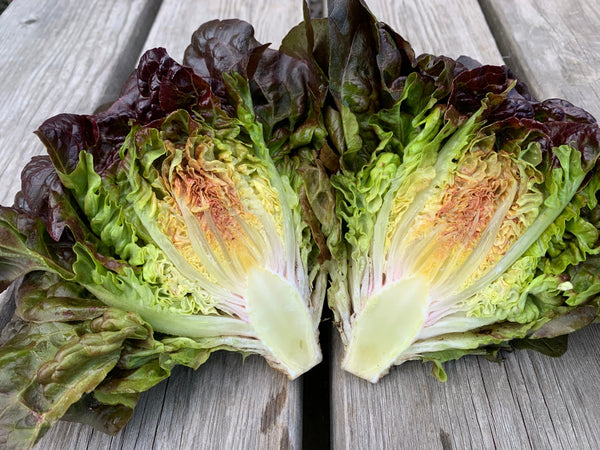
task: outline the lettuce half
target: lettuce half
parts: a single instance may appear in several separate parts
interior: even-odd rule
[[[321,79],[311,69],[312,63],[266,47],[254,40],[252,27],[243,21],[212,21],[198,28],[186,53],[186,66],[174,62],[162,48],[148,51],[122,90],[121,96],[107,111],[92,115],[61,114],[46,121],[37,132],[49,155],[34,158],[22,172],[22,188],[12,207],[0,207],[0,286],[3,290],[17,280],[15,317],[2,334],[0,352],[0,438],[3,448],[31,447],[55,421],[64,416],[115,433],[126,423],[140,394],[167,377],[175,364],[196,368],[219,349],[262,355],[269,364],[295,379],[320,361],[318,330],[327,282],[324,259],[311,234],[320,228],[311,206],[316,190],[306,190],[305,182],[315,170],[317,179],[324,179],[313,155],[323,144],[325,133],[319,115],[326,91]]]
[[[343,368],[374,383],[394,365],[416,358],[436,362],[434,373],[444,379],[441,362],[467,354],[492,352],[514,340],[556,337],[592,322],[598,314],[598,255],[597,198],[599,179],[597,161],[600,150],[600,131],[594,119],[584,111],[563,100],[536,101],[505,67],[483,66],[467,58],[454,59],[431,55],[415,56],[409,44],[386,25],[376,20],[361,1],[330,3],[328,77],[333,101],[330,105],[330,136],[341,135],[333,144],[342,168],[330,177],[337,194],[338,229],[330,235],[331,252],[338,262],[327,298],[345,343]]]

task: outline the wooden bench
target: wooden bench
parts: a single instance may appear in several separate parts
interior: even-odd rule
[[[324,324],[325,362],[311,374],[292,382],[269,368],[259,356],[243,359],[237,354],[218,353],[196,371],[176,369],[170,379],[143,395],[130,423],[114,438],[84,425],[61,422],[35,447],[39,449],[190,449],[367,448],[371,449],[556,448],[597,448],[600,442],[600,327],[592,326],[571,336],[569,352],[558,360],[527,351],[508,354],[501,365],[476,356],[445,364],[449,380],[443,385],[430,376],[430,366],[414,361],[394,370],[375,386],[339,370],[341,347],[337,334]],[[255,24],[258,39],[278,44],[289,28],[302,20],[300,0],[98,0],[92,3],[75,0],[15,0],[0,18],[0,174],[3,184],[0,203],[10,204],[19,187],[19,172],[30,157],[44,150],[32,133],[44,119],[60,112],[88,113],[114,97],[144,49],[162,45],[179,61],[195,27],[209,19],[237,17]],[[510,65],[530,86],[538,97],[560,96],[576,103],[600,118],[600,16],[592,0],[480,0],[370,0],[372,11],[411,42],[418,52],[442,53],[454,58],[463,53],[487,63]],[[10,303],[5,295],[0,309],[2,326],[11,317]]]

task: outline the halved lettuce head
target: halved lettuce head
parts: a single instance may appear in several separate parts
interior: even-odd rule
[[[580,109],[562,100],[535,101],[505,67],[481,66],[469,59],[454,60],[425,54],[416,59],[409,45],[384,24],[377,23],[361,2],[349,2],[351,7],[330,10],[330,85],[335,102],[331,113],[344,135],[336,146],[343,169],[330,178],[338,196],[337,213],[344,238],[331,240],[339,269],[333,272],[328,302],[334,312],[345,346],[343,368],[374,383],[394,365],[414,358],[435,361],[435,373],[442,379],[441,362],[469,353],[484,353],[515,339],[556,337],[593,321],[598,312],[597,285],[599,270],[594,255],[598,254],[597,199],[599,176],[596,163],[600,149],[600,131],[594,119]],[[586,272],[585,283],[575,282]]]
[[[0,351],[0,377],[4,394],[0,400],[0,438],[3,448],[29,447],[62,415],[115,432],[126,423],[140,394],[168,376],[176,364],[197,368],[213,351],[221,349],[263,356],[270,365],[294,379],[321,361],[318,334],[327,276],[311,233],[314,217],[304,175],[315,168],[313,154],[323,142],[323,128],[318,120],[324,91],[306,62],[256,43],[251,26],[241,21],[208,22],[197,31],[186,55],[189,66],[179,65],[160,48],[147,52],[115,103],[107,111],[92,115],[62,114],[47,120],[37,132],[49,154],[32,160],[22,173],[22,189],[12,207],[0,207],[0,286],[4,289],[17,279],[15,317],[3,333]]]
[[[76,258],[66,278],[81,285],[105,304],[139,314],[156,332],[198,339],[228,339],[242,349],[263,354],[270,363],[295,378],[320,360],[312,308],[313,281],[316,273],[309,273],[307,259],[311,250],[311,242],[303,239],[303,228],[298,197],[287,179],[279,176],[259,135],[256,143],[239,138],[241,124],[223,119],[216,128],[191,117],[187,111],[179,110],[166,117],[159,126],[134,126],[120,149],[120,156],[115,165],[100,175],[95,169],[93,154],[82,149],[75,167],[57,170],[58,177],[84,215],[90,233],[98,238],[98,248],[92,248],[87,241],[76,242],[72,248]],[[109,256],[110,261],[101,261],[95,253]]]

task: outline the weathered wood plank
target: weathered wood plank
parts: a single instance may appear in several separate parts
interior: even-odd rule
[[[600,381],[592,375],[600,370],[600,346],[592,344],[600,341],[600,327],[594,325],[571,336],[569,351],[562,358],[554,359],[533,352],[523,351],[509,354],[501,365],[474,356],[445,364],[449,380],[443,385],[429,375],[430,365],[410,362],[394,369],[376,385],[372,385],[339,369],[342,351],[340,338],[335,337],[331,376],[332,400],[332,447],[336,448],[501,448],[594,448],[600,437],[596,424],[600,418]],[[465,54],[486,63],[502,63],[493,38],[475,1],[454,0],[402,1],[386,2],[381,0],[367,2],[376,16],[389,24],[411,42],[417,51],[442,54],[454,57]],[[549,70],[540,71],[535,83],[542,83]],[[595,68],[583,74],[575,75],[584,79],[594,74]],[[562,84],[570,84],[569,77],[562,73]],[[598,107],[600,102],[597,97],[588,104]],[[549,77],[548,90],[557,81]],[[527,26],[522,23],[514,26],[527,31]],[[503,11],[506,5],[491,2]],[[514,1],[520,5],[528,2]]]
[[[87,113],[117,95],[121,85],[132,69],[161,0],[134,0],[125,2],[117,0],[100,0],[85,2],[74,0],[49,1],[21,0],[13,3],[0,17],[0,97],[2,101],[0,108],[0,151],[2,155],[0,174],[3,184],[0,194],[0,204],[10,204],[20,185],[20,170],[31,157],[44,149],[32,132],[48,117],[62,112]]]
[[[423,1],[405,0],[383,1],[366,1],[371,10],[378,19],[391,25],[395,30],[412,44],[415,50],[416,54],[425,53],[441,54],[455,58],[461,55],[466,55],[490,64],[502,64],[502,59],[497,47],[494,43],[493,37],[476,0],[429,0]]]
[[[221,352],[213,356],[196,371],[179,369],[167,380],[143,395],[129,424],[116,437],[110,437],[79,424],[59,423],[36,448],[42,450],[74,448],[103,449],[209,449],[261,449],[268,448],[301,449],[302,399],[302,380],[291,382],[284,376],[270,368],[261,357],[252,356],[243,361],[241,355]],[[234,17],[243,18],[257,25],[258,39],[277,41],[283,37],[288,29],[302,20],[300,4],[295,1],[263,2],[260,7],[251,0],[233,2],[219,1],[178,1],[164,0],[144,48],[164,46],[173,57],[180,60],[193,32],[204,21],[216,18]]]
[[[522,419],[525,429],[525,435],[533,448],[596,448],[600,438],[600,431],[597,426],[600,415],[598,408],[600,400],[600,382],[592,374],[597,373],[599,369],[600,351],[598,344],[600,340],[600,327],[593,326],[573,334],[570,338],[568,352],[560,358],[554,359],[530,351],[511,354],[503,365],[508,385],[494,376],[496,372],[492,364],[482,365],[481,373],[486,382],[486,394],[493,408],[492,413],[496,423],[508,423]],[[507,408],[506,396],[508,388],[511,396]],[[497,420],[500,413],[504,414],[501,421]]]
[[[91,450],[114,449],[154,449],[161,450],[182,449],[262,449],[267,448],[300,449],[301,415],[301,381],[290,382],[282,375],[265,366],[259,357],[251,356],[244,362],[241,356],[222,352],[212,356],[210,360],[196,371],[184,368],[176,369],[170,378],[142,396],[130,422],[118,435],[111,437],[80,424],[61,422],[49,432],[35,449],[41,450],[86,449]]]
[[[300,449],[301,419],[301,381],[290,382],[282,375],[267,367],[259,356],[253,356],[242,362],[242,356],[222,353],[216,356],[212,362],[195,373],[190,370],[183,370],[168,385],[160,421],[157,430],[156,448],[167,450],[172,448],[172,435],[179,439],[178,448],[243,449],[284,448]],[[175,414],[166,414],[171,409]],[[187,401],[180,402],[187,396]]]
[[[302,3],[298,1],[252,0],[209,1],[191,2],[172,0],[164,0],[154,25],[146,42],[146,48],[164,46],[170,55],[180,62],[184,52],[190,42],[192,34],[202,23],[215,19],[228,19],[235,18],[247,21],[254,26],[256,39],[263,43],[270,42],[273,48],[278,48],[284,36],[291,27],[302,21]]]
[[[521,76],[527,81],[534,95],[541,99],[555,97],[564,98],[586,109],[598,119],[600,115],[600,42],[598,31],[600,23],[600,11],[598,2],[591,0],[576,0],[565,2],[558,0],[507,0],[500,2],[483,0],[482,5],[501,49],[508,57],[507,62]]]
[[[600,399],[597,381],[592,379],[597,370],[598,351],[589,345],[600,340],[600,330],[596,327],[572,335],[570,351],[559,359],[548,358],[533,352],[525,351],[508,354],[502,363],[495,363],[479,357],[467,357],[444,365],[448,375],[447,383],[438,383],[429,373],[430,366],[417,362],[410,362],[394,369],[375,386],[340,370],[334,358],[332,371],[332,438],[333,448],[394,448],[403,449],[426,448],[456,449],[471,448],[525,449],[530,448],[594,448],[594,443],[600,442],[600,432],[596,425],[598,418],[597,406]],[[336,335],[335,346],[338,350],[342,344]]]

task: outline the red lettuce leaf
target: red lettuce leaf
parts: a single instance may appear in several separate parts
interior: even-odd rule
[[[282,153],[282,147],[293,147],[297,145],[288,141],[300,128],[304,134],[307,127],[313,130],[320,127],[319,118],[327,90],[326,80],[322,72],[315,70],[316,66],[310,58],[301,58],[299,53],[278,51],[259,43],[254,36],[254,29],[248,23],[238,20],[215,20],[203,24],[194,34],[190,45],[186,50],[183,63],[193,68],[195,73],[209,82],[213,91],[221,100],[223,105],[236,105],[235,95],[225,78],[236,73],[247,80],[256,117],[262,123],[265,140],[273,155]],[[288,46],[301,48],[303,44],[294,41],[307,39],[312,47],[313,34],[310,25],[304,29],[306,36],[298,32],[286,40]],[[301,138],[301,144],[305,144],[307,139]],[[233,116],[233,111],[228,110]]]

